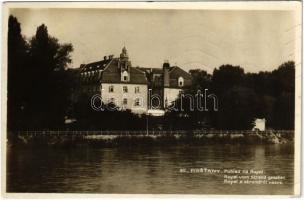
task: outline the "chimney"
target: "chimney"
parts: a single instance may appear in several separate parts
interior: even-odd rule
[[[163,83],[164,87],[169,87],[169,80],[170,82],[169,77],[169,71],[170,65],[168,61],[165,61],[163,65]]]
[[[104,56],[104,61],[108,60],[107,59],[107,56]]]

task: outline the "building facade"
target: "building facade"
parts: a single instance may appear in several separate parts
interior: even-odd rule
[[[168,61],[165,61],[162,68],[140,68],[145,71],[149,81],[149,85],[150,95],[158,96],[158,99],[154,98],[150,99],[149,103],[149,108],[161,107],[161,109],[165,109],[172,104],[172,102],[176,100],[181,92],[191,87],[192,79],[191,75],[176,65],[171,67]]]
[[[124,47],[119,57],[115,58],[112,54],[100,61],[81,65],[80,67],[81,87],[81,91],[89,96],[93,96],[95,94],[100,94],[104,104],[113,103],[121,110],[128,109],[137,114],[147,113],[149,109],[160,109],[164,110],[170,103],[176,99],[181,91],[191,86],[191,75],[180,68],[176,66],[170,67],[169,63],[165,62],[162,68],[149,68],[133,67],[129,58],[126,47]],[[157,97],[151,99],[152,96]]]

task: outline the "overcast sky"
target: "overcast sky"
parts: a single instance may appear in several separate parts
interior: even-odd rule
[[[227,11],[205,10],[139,10],[87,9],[12,9],[10,13],[17,17],[21,24],[22,32],[27,38],[35,35],[36,27],[44,23],[48,26],[49,34],[59,39],[60,43],[73,43],[74,49],[72,56],[73,62],[70,67],[78,67],[82,63],[94,62],[103,59],[104,55],[113,54],[118,57],[123,46],[126,46],[133,66],[150,67],[161,67],[164,60],[169,60],[170,64],[180,66],[186,70],[193,68],[200,68],[212,72],[214,68],[224,64],[240,65],[247,72],[255,72],[263,70],[272,70],[285,61],[294,60],[295,42],[295,30],[300,27],[296,24],[294,14],[289,11]]]

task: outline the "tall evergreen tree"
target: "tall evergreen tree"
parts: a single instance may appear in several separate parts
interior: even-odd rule
[[[8,97],[8,130],[32,129],[55,128],[59,128],[63,126],[64,118],[66,113],[69,96],[69,87],[67,70],[66,70],[68,63],[72,63],[70,54],[73,50],[72,44],[60,44],[57,39],[49,35],[47,28],[44,24],[38,27],[36,33],[28,43],[23,37],[21,31],[21,27],[16,17],[10,15],[8,26]]]
[[[50,36],[46,26],[43,24],[37,28],[36,35],[30,40],[30,75],[28,78],[32,85],[30,92],[31,102],[31,110],[33,114],[31,120],[33,122],[32,127],[41,128],[59,128],[63,125],[69,93],[68,95],[68,85],[66,78],[67,74],[66,70],[67,64],[71,62],[70,54],[73,50],[72,44],[60,44],[56,38]]]
[[[27,53],[28,49],[28,45],[21,33],[21,27],[16,17],[10,15],[8,23],[8,61],[8,83],[8,91],[7,95],[8,99],[7,108],[7,120],[8,129],[15,129],[21,126],[27,107],[26,100],[27,91],[26,73],[27,71],[26,66],[28,54]]]

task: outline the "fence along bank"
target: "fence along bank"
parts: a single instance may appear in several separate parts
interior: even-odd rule
[[[293,142],[294,138],[294,130],[273,130],[259,131],[237,130],[196,130],[188,131],[184,130],[166,131],[162,131],[154,130],[152,131],[146,130],[140,131],[18,131],[17,134],[10,134],[16,136],[9,139],[11,145],[17,144],[26,144],[63,145],[89,144],[117,146],[121,145],[148,144],[154,145],[161,144],[206,144],[219,143],[228,144],[232,143],[249,144],[263,144],[267,143],[272,144],[280,144]]]

